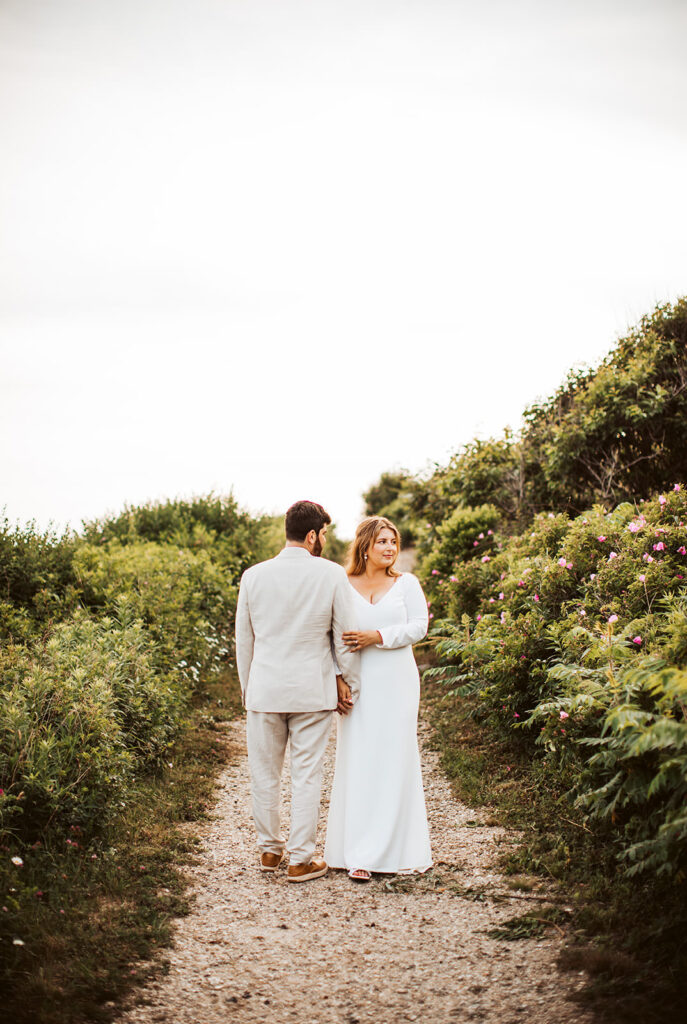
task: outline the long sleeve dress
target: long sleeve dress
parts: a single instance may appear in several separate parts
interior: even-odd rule
[[[432,866],[432,859],[417,737],[420,680],[411,645],[426,636],[428,621],[427,603],[416,576],[404,572],[378,602],[371,604],[354,588],[358,630],[379,630],[383,643],[366,647],[361,653],[361,692],[350,714],[338,718],[335,774],[331,794],[324,857],[331,867],[387,873],[424,871]]]

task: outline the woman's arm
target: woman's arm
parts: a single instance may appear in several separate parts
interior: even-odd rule
[[[396,649],[416,643],[426,635],[428,627],[428,609],[426,600],[420,584],[416,577],[411,574],[406,574],[402,582],[404,586],[402,595],[407,610],[408,622],[383,626],[378,631],[383,641],[376,646],[383,649]]]

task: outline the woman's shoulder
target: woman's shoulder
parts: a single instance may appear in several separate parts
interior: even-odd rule
[[[398,581],[399,584],[402,583],[407,587],[421,590],[422,588],[420,581],[416,575],[411,572],[402,572]]]

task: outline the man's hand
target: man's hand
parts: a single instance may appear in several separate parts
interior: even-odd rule
[[[344,643],[353,651],[359,651],[370,645],[376,645],[382,643],[382,637],[378,630],[369,630],[367,631],[348,631],[343,633],[342,638]]]
[[[346,715],[351,711],[353,704],[350,688],[341,675],[336,676],[338,702],[336,712],[342,715]]]

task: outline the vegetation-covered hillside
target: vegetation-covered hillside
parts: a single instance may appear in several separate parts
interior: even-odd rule
[[[494,801],[516,783],[518,765],[529,816],[539,819],[538,834],[528,846],[529,861],[560,877],[594,883],[597,904],[607,907],[606,936],[635,953],[650,943],[652,968],[636,968],[648,987],[683,976],[687,957],[687,493],[687,299],[647,315],[595,370],[575,371],[550,399],[526,410],[521,433],[468,444],[428,477],[388,472],[366,495],[369,510],[394,517],[419,549],[419,572],[431,602],[435,663],[425,677],[442,681],[446,692],[439,716],[453,725],[443,731],[446,750],[469,735],[478,746],[491,742],[499,752],[487,798]]]

